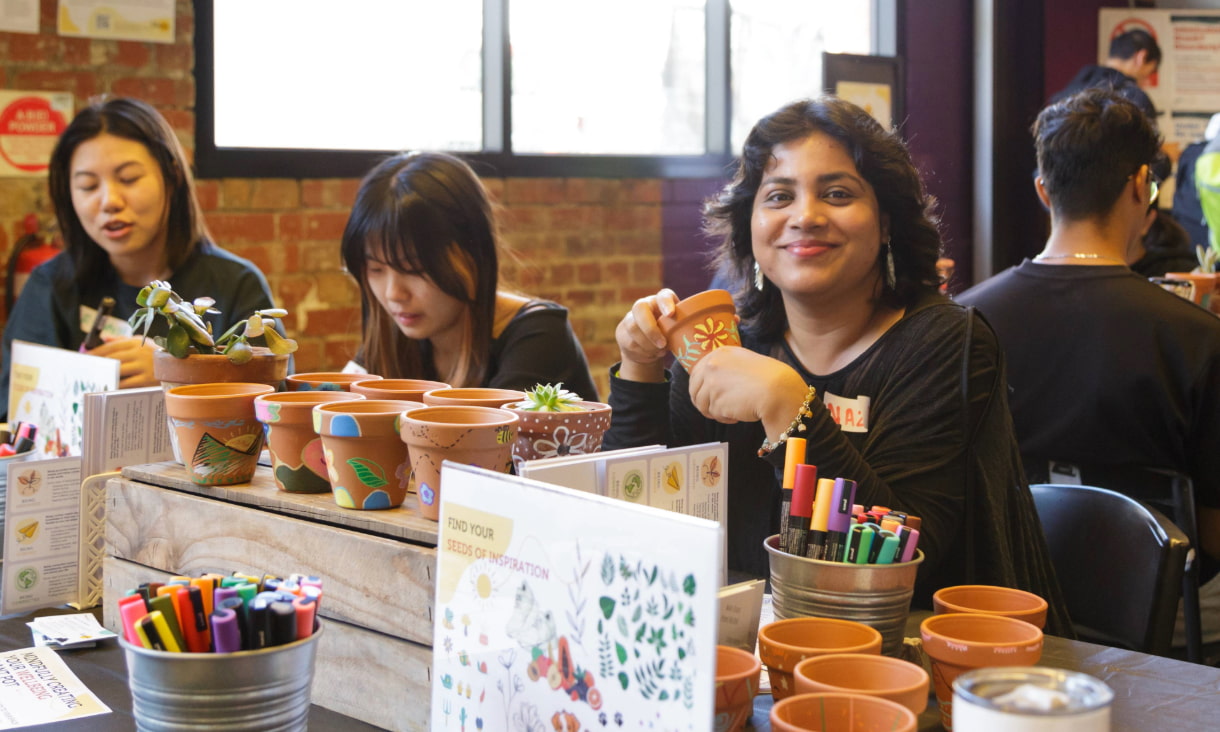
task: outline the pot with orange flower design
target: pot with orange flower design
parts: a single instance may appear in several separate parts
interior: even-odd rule
[[[402,415],[402,438],[409,448],[419,496],[421,514],[426,518],[438,521],[440,504],[440,469],[443,461],[447,460],[507,473],[512,468],[512,447],[516,440],[519,420],[517,415],[505,409],[473,406],[432,406],[408,411]]]
[[[581,400],[579,395],[564,389],[561,384],[538,385],[526,391],[524,400],[502,406],[520,418],[516,440],[513,445],[512,456],[514,466],[519,472],[521,463],[526,461],[567,455],[592,453],[600,450],[605,432],[610,424],[611,408],[608,404]]]
[[[400,506],[405,499],[411,472],[408,451],[400,436],[401,416],[404,411],[424,406],[420,403],[400,400],[376,400],[359,399],[319,404],[313,407],[313,427],[321,437],[328,476],[336,504],[343,508],[370,510],[386,509]]]
[[[274,481],[280,490],[292,493],[327,493],[331,491],[321,439],[313,427],[312,408],[318,404],[342,401],[363,400],[365,396],[343,391],[299,391],[265,394],[255,399],[255,413],[259,421],[266,425],[268,449],[271,457]]]
[[[175,433],[192,481],[201,485],[226,485],[250,482],[263,446],[264,427],[255,417],[254,400],[257,396],[272,393],[275,387],[264,384],[232,382],[177,386],[165,392],[166,414]]]
[[[702,357],[721,347],[742,345],[737,325],[735,307],[731,294],[724,290],[708,290],[681,301],[676,304],[673,312],[658,319],[658,325],[667,340],[668,347],[680,364],[689,372]]]

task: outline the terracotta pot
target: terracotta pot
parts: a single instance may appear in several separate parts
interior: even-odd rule
[[[422,397],[425,392],[435,389],[448,389],[449,385],[441,382],[415,379],[383,379],[379,377],[372,377],[365,380],[352,382],[349,388],[351,392],[362,394],[369,399],[395,399],[422,402]]]
[[[364,374],[356,374],[336,372],[310,372],[297,374],[287,377],[287,390],[292,391],[349,391],[350,384],[356,381],[364,381],[380,379],[380,376]]]
[[[824,655],[806,659],[797,664],[794,671],[795,692],[799,694],[828,692],[861,694],[883,698],[900,704],[918,715],[927,708],[930,679],[926,671],[920,666],[905,660],[881,655],[848,653]]]
[[[427,406],[474,406],[494,408],[498,408],[510,403],[522,401],[525,397],[524,392],[515,390],[474,387],[468,388],[448,388],[431,390],[425,393],[422,400]]]
[[[1015,618],[1032,624],[1041,629],[1045,624],[1048,607],[1047,601],[1035,594],[1017,589],[998,586],[982,585],[963,585],[943,588],[933,594],[933,606],[936,614],[951,613],[975,613],[999,615]]]
[[[968,613],[949,613],[929,617],[923,621],[920,628],[923,650],[931,660],[932,678],[943,724],[946,730],[952,730],[953,681],[962,673],[971,669],[993,666],[1026,666],[1035,664],[1041,656],[1043,641],[1042,631],[1032,624],[1005,616]]]
[[[841,693],[812,693],[798,695],[778,702],[773,706],[770,715],[771,729],[777,732],[915,732],[918,718],[907,708],[890,700],[865,695]]]
[[[658,324],[667,339],[668,347],[678,362],[689,372],[704,355],[721,347],[742,345],[735,317],[736,311],[731,295],[726,290],[708,290],[681,301],[676,306],[674,312],[659,319]]]
[[[324,392],[304,391],[266,394],[255,398],[255,413],[258,420],[266,425],[268,447],[272,462],[274,480],[281,491],[293,493],[328,493],[331,489],[324,458],[321,439],[313,427],[312,408],[318,404],[363,399],[363,395],[330,391]]]
[[[512,446],[516,439],[518,416],[506,410],[486,407],[456,406],[437,406],[411,410],[403,415],[402,438],[409,447],[419,498],[421,513],[426,518],[438,520],[440,504],[440,468],[444,459],[489,469],[509,473],[512,465],[511,456]]]
[[[226,485],[249,482],[255,470],[264,439],[263,425],[255,418],[254,400],[257,396],[273,393],[274,387],[264,384],[236,382],[177,386],[165,392],[166,413],[184,454],[192,482],[203,485]]]
[[[793,673],[797,664],[806,658],[833,653],[855,653],[880,654],[882,639],[880,632],[870,626],[854,621],[815,617],[800,617],[777,621],[764,625],[759,631],[759,654],[763,663],[767,665],[773,699],[779,700],[794,693]]]
[[[1183,280],[1192,282],[1194,286],[1193,302],[1207,309],[1216,310],[1216,299],[1215,294],[1217,290],[1218,278],[1217,273],[1176,272],[1170,272],[1165,274],[1166,278]]]
[[[715,675],[715,709],[714,732],[736,732],[744,728],[753,711],[753,702],[758,690],[761,673],[761,661],[753,654],[740,649],[721,645],[717,647],[717,655]]]
[[[586,401],[579,401],[583,411],[553,412],[531,411],[518,408],[520,403],[506,404],[503,408],[518,416],[519,422],[517,439],[513,446],[513,464],[518,467],[523,461],[574,454],[586,454],[600,451],[604,435],[610,424],[612,410],[608,404]]]
[[[401,416],[404,411],[421,407],[421,403],[398,400],[358,400],[317,404],[313,409],[313,428],[321,436],[328,474],[336,504],[348,509],[380,510],[400,506],[405,499],[411,471],[408,452],[400,437]]]

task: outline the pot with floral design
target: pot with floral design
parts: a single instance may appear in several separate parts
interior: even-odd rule
[[[165,394],[166,413],[177,439],[192,481],[201,485],[227,485],[250,482],[263,446],[264,427],[255,417],[254,401],[256,397],[274,392],[274,387],[264,384],[236,382],[187,385],[170,388]]]
[[[678,362],[689,372],[702,357],[721,347],[742,345],[737,325],[735,305],[729,292],[722,290],[708,290],[685,299],[676,304],[673,312],[658,319],[658,325],[667,340],[668,347]]]
[[[519,416],[518,436],[513,446],[513,464],[518,471],[524,461],[568,455],[592,453],[600,450],[604,434],[610,424],[612,410],[608,404],[581,400],[573,393],[563,389],[561,384],[553,385],[538,385],[525,392],[526,400],[507,404],[501,407]]]
[[[440,469],[443,461],[447,460],[507,473],[512,468],[512,448],[516,439],[519,420],[517,415],[505,409],[473,406],[436,406],[410,410],[402,415],[402,438],[409,448],[418,491],[421,513],[426,518],[438,521],[440,502]]]
[[[279,392],[261,395],[255,399],[255,413],[258,420],[266,425],[268,450],[270,454],[275,482],[280,490],[292,493],[328,493],[331,489],[324,458],[321,439],[313,427],[312,409],[317,404],[364,399],[362,395],[339,391],[302,391],[298,392]]]
[[[326,467],[336,504],[343,508],[370,510],[386,509],[400,506],[405,499],[411,471],[407,448],[400,436],[401,416],[404,411],[422,407],[421,403],[398,400],[357,400],[319,404],[313,407],[313,427],[321,437]]]

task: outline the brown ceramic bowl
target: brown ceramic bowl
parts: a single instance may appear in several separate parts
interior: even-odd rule
[[[930,678],[922,667],[904,660],[882,655],[848,653],[817,656],[799,662],[794,671],[796,694],[826,692],[855,693],[887,699],[903,705],[918,716],[927,707]]]
[[[1044,627],[1047,615],[1048,605],[1044,599],[1033,593],[1006,587],[986,585],[962,585],[939,589],[932,595],[935,614],[952,613],[976,613],[1000,615],[1026,621],[1040,628]]]
[[[357,381],[377,379],[382,378],[375,375],[335,372],[309,372],[290,375],[286,379],[288,391],[350,391],[350,384]]]
[[[498,408],[510,403],[519,402],[525,399],[524,392],[515,390],[477,387],[435,389],[424,393],[422,401],[429,406],[473,406]]]
[[[882,639],[880,632],[870,626],[854,621],[816,617],[800,617],[772,622],[759,629],[759,654],[763,663],[767,665],[773,697],[776,701],[794,693],[793,673],[798,663],[806,658],[833,653],[857,653],[880,654]]]
[[[881,732],[915,732],[918,718],[907,708],[890,700],[858,694],[834,693],[812,693],[798,695],[776,702],[770,713],[771,729],[777,732],[805,732],[815,730],[865,730]]]
[[[364,395],[367,399],[396,399],[421,402],[423,394],[430,390],[451,388],[449,384],[441,382],[418,379],[383,379],[379,377],[368,377],[362,380],[355,381],[350,384],[350,392]]]

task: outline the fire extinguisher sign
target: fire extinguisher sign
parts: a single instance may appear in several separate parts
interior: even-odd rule
[[[40,177],[46,175],[51,153],[58,138],[72,117],[73,96],[66,92],[31,92],[0,90],[0,177]]]

